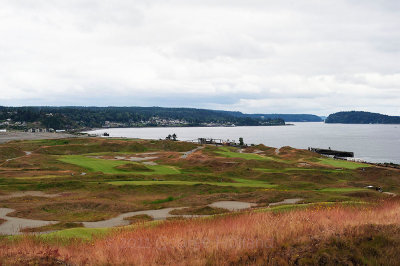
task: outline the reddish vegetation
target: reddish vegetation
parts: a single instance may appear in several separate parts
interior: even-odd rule
[[[154,227],[145,227],[130,231],[122,230],[114,233],[105,238],[95,240],[91,243],[73,242],[66,246],[60,246],[39,242],[27,237],[14,243],[0,244],[0,263],[53,263],[62,261],[74,264],[98,264],[105,265],[126,264],[145,265],[166,264],[170,265],[183,264],[189,265],[210,264],[226,265],[231,264],[274,264],[297,263],[306,257],[312,262],[313,248],[325,245],[337,245],[336,251],[341,249],[346,250],[347,246],[339,242],[347,238],[350,244],[366,235],[371,234],[365,240],[373,239],[373,234],[380,232],[376,227],[382,227],[384,231],[400,235],[398,228],[400,221],[400,201],[396,200],[384,202],[374,207],[345,207],[341,206],[317,207],[310,209],[279,213],[266,212],[254,213],[255,212],[224,216],[212,219],[203,219],[184,221],[170,221]],[[395,263],[396,258],[391,256],[397,249],[390,241],[392,248],[385,250],[381,247],[381,251],[367,255],[374,260],[389,252],[390,256],[385,256],[385,263]],[[319,258],[319,261],[331,261],[332,252]],[[355,254],[348,254],[356,264],[363,261],[356,261]],[[387,229],[388,224],[396,227]],[[332,261],[340,262],[336,259]]]

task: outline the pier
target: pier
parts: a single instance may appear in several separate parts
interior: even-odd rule
[[[314,152],[315,152],[319,154],[325,155],[329,155],[337,157],[354,157],[354,152],[340,151],[328,149],[312,148],[311,147],[307,149]]]

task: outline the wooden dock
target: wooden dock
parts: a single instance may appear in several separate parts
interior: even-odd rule
[[[340,151],[328,149],[313,148],[309,148],[309,150],[315,152],[319,154],[325,155],[329,155],[337,157],[354,157],[354,152]]]

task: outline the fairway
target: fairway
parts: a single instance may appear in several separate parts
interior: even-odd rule
[[[102,172],[106,174],[123,174],[132,173],[144,175],[159,175],[178,174],[181,172],[175,168],[171,166],[159,165],[146,165],[146,167],[153,171],[132,171],[130,172],[115,168],[117,167],[128,164],[133,162],[115,160],[111,160],[92,158],[80,155],[70,155],[66,156],[63,156],[57,160],[64,162],[80,166],[85,168],[91,172]]]
[[[370,167],[370,165],[366,164],[353,162],[344,160],[340,160],[328,158],[320,158],[319,157],[318,162],[322,164],[336,167],[340,168],[351,169],[353,169],[351,170],[364,167]]]

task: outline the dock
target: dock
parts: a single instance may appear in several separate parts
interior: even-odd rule
[[[319,154],[325,155],[329,155],[337,157],[354,157],[354,152],[340,151],[328,149],[312,148],[311,147],[307,149],[314,152],[315,152]]]

